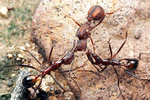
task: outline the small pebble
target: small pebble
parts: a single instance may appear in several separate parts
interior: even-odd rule
[[[0,49],[3,49],[5,47],[0,47]]]
[[[7,7],[0,7],[0,15],[4,17],[7,17],[8,10]]]
[[[65,92],[64,95],[65,97],[69,97],[73,95],[73,93],[71,92]]]
[[[13,86],[13,82],[9,81],[7,85],[8,87],[12,87]]]
[[[24,57],[20,54],[18,54],[19,59],[20,58],[22,58]]]
[[[30,47],[30,44],[28,43],[26,43],[25,46]]]
[[[13,58],[13,55],[12,54],[8,54],[7,56],[9,59]]]
[[[13,74],[11,76],[13,77],[17,74]]]
[[[50,91],[54,91],[55,87],[53,85],[50,87]]]
[[[72,96],[73,98],[73,93],[71,92],[66,92],[65,91],[64,96],[66,100],[71,100]]]
[[[17,61],[21,61],[21,58],[17,57],[16,59]]]
[[[22,59],[22,62],[25,62],[26,60],[27,59]]]
[[[141,37],[141,33],[139,33],[135,35],[134,38],[136,39],[140,39]]]
[[[10,88],[7,88],[7,91],[10,91]]]
[[[20,46],[19,49],[21,50],[25,50],[25,47],[24,46]]]

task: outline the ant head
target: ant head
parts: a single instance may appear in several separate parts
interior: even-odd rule
[[[97,20],[98,20],[104,16],[104,9],[98,5],[95,5],[91,7],[88,12],[88,16],[87,17],[88,21]]]
[[[24,87],[27,88],[33,87],[37,81],[37,77],[34,75],[29,75],[25,77],[24,78],[22,82]]]
[[[60,63],[66,64],[70,64],[74,59],[74,51],[70,50],[69,50],[64,56],[62,59],[62,62],[59,63],[62,64]]]
[[[128,68],[131,68],[136,69],[138,66],[138,60],[136,59],[125,59],[127,60]]]

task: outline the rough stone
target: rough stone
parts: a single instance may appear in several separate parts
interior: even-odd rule
[[[149,10],[146,9],[150,6],[150,1],[148,0],[143,1],[139,0],[114,0],[111,2],[104,0],[85,0],[79,1],[69,0],[55,0],[51,1],[47,0],[42,0],[37,9],[33,18],[32,27],[31,40],[37,44],[42,52],[45,59],[48,58],[50,49],[54,44],[54,49],[52,55],[52,61],[59,60],[63,55],[65,51],[73,47],[73,41],[77,39],[76,34],[78,27],[71,19],[63,17],[66,15],[73,17],[77,22],[81,23],[85,23],[88,10],[92,5],[99,5],[103,7],[106,12],[111,12],[123,5],[125,6],[120,10],[111,15],[107,15],[104,21],[96,28],[92,32],[92,38],[95,44],[97,54],[104,59],[110,57],[110,53],[108,43],[109,38],[111,37],[111,43],[113,54],[119,49],[124,40],[126,31],[128,32],[127,42],[117,56],[116,59],[131,58],[138,58],[140,53],[149,53],[150,47],[150,27]],[[100,99],[109,100],[119,100],[123,99],[117,86],[117,77],[111,65],[105,71],[98,76],[92,73],[81,71],[75,71],[71,73],[71,75],[79,85],[83,94],[79,95],[77,86],[72,81],[68,81],[71,90],[74,94],[76,98],[79,97],[78,100],[96,100]],[[136,100],[146,99],[150,99],[150,86],[149,82],[141,80],[136,79],[119,68],[115,66],[120,76],[120,87],[123,95],[127,100],[131,99]],[[139,77],[146,79],[150,79],[150,59],[149,61],[150,54],[143,54],[138,67],[135,71],[130,71]],[[84,64],[87,59],[84,52],[77,52],[75,55],[75,62],[72,68],[78,67]],[[87,61],[83,69],[96,71],[89,61]],[[61,67],[64,69],[70,69],[70,65],[62,65]],[[92,46],[90,41],[88,39],[88,48],[92,50]],[[65,79],[69,80],[67,73],[64,73]],[[139,30],[141,35],[140,38],[135,38],[139,32]],[[62,76],[56,76],[56,79],[61,80]]]

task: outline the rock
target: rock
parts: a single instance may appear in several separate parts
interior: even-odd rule
[[[14,89],[12,94],[11,95],[11,99],[9,100],[21,100],[23,96],[25,91],[23,90],[25,89],[22,83],[23,78],[29,74],[27,71],[23,70],[20,72],[20,75],[17,81],[16,80],[16,85],[15,89]]]
[[[19,59],[20,58],[23,58],[23,55],[22,54],[18,54]]]
[[[7,17],[8,10],[7,7],[0,7],[0,15],[4,17]]]
[[[12,54],[8,54],[7,56],[9,59],[13,58],[13,55]]]
[[[21,58],[17,57],[16,59],[17,61],[21,61]]]
[[[138,6],[141,3],[145,3],[146,7],[150,7],[150,5],[148,1],[143,2],[139,0],[131,0],[133,1],[127,0],[123,4],[120,0],[109,2],[102,0],[95,0],[91,1],[91,0],[74,1],[62,0],[64,1],[56,0],[52,1],[42,0],[37,9],[33,18],[32,27],[31,40],[37,44],[40,48],[41,52],[46,55],[42,56],[48,58],[50,49],[54,44],[54,48],[51,59],[53,61],[59,60],[63,55],[65,51],[73,47],[73,41],[77,39],[76,34],[78,27],[71,19],[63,17],[66,15],[73,17],[77,22],[82,23],[86,22],[87,13],[89,8],[94,5],[99,5],[103,7],[106,12],[111,12],[118,8],[124,4],[125,4],[123,8],[111,15],[106,17],[104,21],[96,28],[92,32],[92,38],[94,42],[96,49],[96,53],[104,59],[110,57],[110,53],[108,41],[111,36],[111,43],[113,54],[116,53],[119,48],[124,41],[125,33],[128,32],[128,37],[126,43],[115,59],[131,58],[131,56],[138,59],[139,54],[142,52],[148,52],[150,49],[150,33],[149,35],[150,29],[150,19],[148,19],[149,13],[146,13],[147,9],[143,9],[144,5]],[[102,99],[106,100],[117,99],[123,99],[117,86],[117,77],[114,71],[112,66],[109,66],[105,71],[98,76],[92,73],[81,71],[75,71],[70,74],[75,80],[78,84],[82,92],[82,95],[79,95],[79,90],[74,82],[69,78],[67,73],[63,73],[64,77],[57,75],[56,78],[59,81],[67,80],[71,90],[75,94],[76,99],[83,100],[91,100]],[[119,68],[115,66],[120,76],[120,80],[122,84],[120,82],[122,92],[124,96],[128,99],[132,98],[133,99],[139,98],[140,99],[145,99],[149,98],[150,93],[148,89],[142,87],[150,87],[150,84],[146,84],[146,82],[141,80],[137,80],[123,71]],[[77,52],[75,55],[76,62],[73,67],[73,68],[81,66],[87,59],[84,52]],[[89,61],[87,62],[83,69],[96,71]],[[133,33],[138,31],[141,30],[141,36],[138,40],[134,38],[135,34]],[[69,70],[71,65],[64,65],[60,66],[65,70]],[[92,46],[90,41],[88,39],[88,48],[92,50]],[[115,95],[111,95],[114,93],[114,87],[116,92]],[[146,97],[142,98],[142,96],[144,93]],[[141,66],[145,67],[142,62]],[[143,12],[139,12],[141,8]],[[145,13],[147,15],[139,15]],[[139,76],[143,74],[140,72]],[[131,92],[129,95],[129,89]],[[127,82],[131,81],[130,84]],[[128,54],[131,52],[133,54]],[[148,71],[150,70],[144,69]],[[140,91],[136,93],[136,91]]]
[[[12,87],[13,86],[13,82],[11,81],[9,81],[7,85],[8,87]]]

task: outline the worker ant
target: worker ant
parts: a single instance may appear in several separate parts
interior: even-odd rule
[[[65,52],[62,58],[60,58],[62,59],[57,61],[51,62],[50,61],[50,60],[52,53],[54,45],[52,47],[50,51],[48,61],[49,67],[47,67],[40,62],[32,53],[27,50],[22,50],[29,53],[41,66],[42,67],[44,68],[41,70],[33,66],[20,64],[12,65],[11,65],[4,67],[4,68],[16,66],[23,67],[25,67],[37,70],[40,73],[37,75],[28,75],[23,78],[22,83],[25,88],[33,88],[35,92],[36,92],[36,91],[40,86],[42,82],[42,80],[46,75],[50,75],[53,79],[60,87],[62,90],[63,88],[64,93],[66,91],[61,85],[54,77],[51,73],[51,71],[54,71],[60,67],[61,67],[62,64],[66,65],[71,64],[74,59],[74,53],[76,46],[77,42],[76,45],[74,42],[74,47],[71,49]],[[69,73],[70,78],[74,81],[78,88],[80,93],[81,93],[81,91],[78,85],[74,79],[70,76],[70,75]],[[34,86],[37,82],[39,78],[40,77],[41,77],[40,81],[37,87],[35,89]]]
[[[77,36],[79,40],[87,40],[88,38],[90,39],[93,46],[94,53],[95,51],[94,43],[91,37],[91,31],[99,25],[104,19],[106,15],[107,14],[112,14],[123,7],[123,6],[116,10],[110,13],[107,13],[105,15],[105,13],[104,9],[100,6],[99,5],[95,5],[93,6],[89,9],[86,19],[87,17],[87,22],[84,23],[86,24],[82,24],[84,25],[78,23],[75,19],[67,15],[64,16],[67,17],[68,17],[72,19],[79,27],[77,31],[76,36]],[[96,20],[100,21],[94,26],[91,26],[91,22],[94,21],[98,21]]]
[[[125,99],[123,95],[122,94],[121,90],[119,86],[119,84],[120,80],[119,82],[120,77],[115,67],[113,66],[117,66],[125,71],[126,73],[131,75],[136,78],[140,80],[145,80],[147,79],[142,79],[129,72],[128,70],[124,68],[125,67],[127,68],[130,69],[136,69],[138,67],[139,61],[140,59],[142,54],[146,54],[144,53],[140,53],[139,58],[139,60],[137,59],[131,59],[127,58],[118,60],[114,59],[123,47],[126,42],[127,38],[127,31],[126,33],[126,37],[124,41],[118,50],[113,56],[111,47],[110,43],[110,39],[108,43],[109,43],[109,48],[111,56],[111,57],[107,59],[103,59],[101,58],[95,53],[88,49],[87,48],[85,52],[86,54],[88,59],[91,63],[96,69],[99,72],[97,72],[90,70],[77,70],[80,71],[91,72],[99,76],[101,72],[102,72],[110,65],[112,65],[115,72],[118,78],[118,84],[117,84],[121,94],[124,99]],[[121,63],[121,61],[126,61],[126,63]],[[104,68],[100,66],[103,65],[104,65]],[[101,70],[98,69],[101,68]],[[125,66],[124,67],[123,67],[121,66]]]

